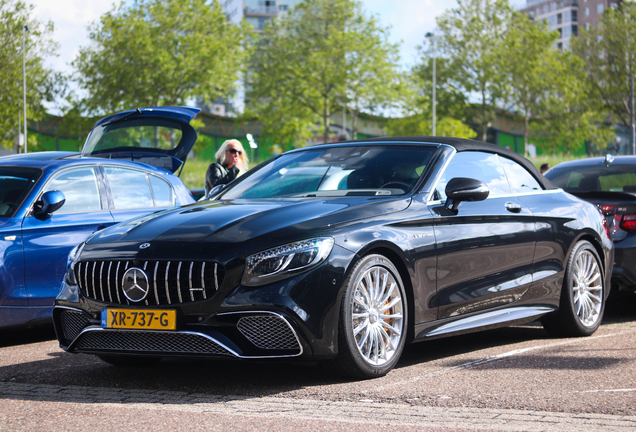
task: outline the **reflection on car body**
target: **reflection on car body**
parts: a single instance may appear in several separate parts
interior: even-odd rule
[[[374,139],[293,150],[263,164],[212,195],[212,199],[102,230],[72,251],[62,291],[55,302],[54,323],[61,347],[69,352],[94,354],[113,364],[144,364],[166,356],[195,356],[229,358],[290,358],[327,361],[336,371],[354,378],[383,376],[396,365],[405,343],[541,319],[549,332],[577,336],[592,334],[601,322],[614,249],[603,217],[595,207],[551,185],[527,160],[508,150],[491,144],[451,138],[419,137]],[[128,316],[173,310],[174,318],[165,322],[176,330],[150,329],[129,320],[115,325],[102,317],[119,312]],[[140,297],[125,296],[129,289]]]
[[[121,124],[121,113],[98,121],[81,155],[74,152],[41,152],[0,157],[0,328],[50,321],[52,307],[63,280],[69,251],[94,232],[119,222],[163,209],[194,202],[188,190],[174,173],[193,144],[196,134],[189,123],[199,109],[162,107],[154,109],[133,110]],[[161,138],[156,147],[140,149],[130,145],[136,137],[147,135],[154,137],[156,131]]]

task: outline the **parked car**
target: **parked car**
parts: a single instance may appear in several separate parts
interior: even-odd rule
[[[595,207],[551,185],[527,160],[504,148],[486,143],[452,138],[420,137],[375,139],[297,149],[261,164],[229,185],[216,190],[210,200],[150,215],[96,233],[71,252],[64,285],[54,308],[54,324],[61,347],[68,352],[95,354],[111,364],[145,364],[167,356],[197,356],[217,358],[326,360],[339,372],[354,378],[378,377],[392,370],[407,343],[541,319],[550,332],[572,336],[591,335],[601,323],[614,250],[604,218]]]
[[[615,156],[608,155],[603,157],[584,159],[561,163],[544,174],[551,182],[568,192],[597,206],[605,216],[610,228],[611,236],[615,245],[615,257],[612,278],[612,284],[615,289],[621,289],[636,290],[636,156]]]
[[[189,123],[199,109],[162,107],[128,111],[99,120],[87,140],[82,153],[66,152],[42,152],[0,157],[0,328],[50,321],[51,311],[63,279],[70,250],[93,233],[116,223],[163,209],[194,202],[193,197],[174,172],[179,168],[196,140],[196,133]]]

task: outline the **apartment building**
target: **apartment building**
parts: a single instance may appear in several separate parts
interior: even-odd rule
[[[302,0],[219,0],[229,20],[237,23],[244,19],[248,23],[258,32],[262,31],[267,21],[287,11]]]
[[[566,49],[569,47],[571,38],[577,36],[580,29],[588,29],[596,25],[605,10],[611,7],[615,7],[624,0],[526,0],[526,5],[519,10],[529,15],[536,21],[542,20],[548,23],[550,29],[559,33],[559,37],[556,42],[557,47],[561,49]]]

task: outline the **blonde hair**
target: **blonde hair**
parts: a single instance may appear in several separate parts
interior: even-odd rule
[[[216,160],[221,164],[225,164],[226,160],[226,153],[227,149],[230,144],[234,144],[241,152],[238,158],[237,166],[241,172],[247,171],[248,167],[249,160],[245,151],[242,146],[241,142],[235,139],[231,139],[225,141],[217,151],[215,155]]]

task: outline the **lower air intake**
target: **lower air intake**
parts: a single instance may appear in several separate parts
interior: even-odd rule
[[[231,352],[209,338],[196,334],[153,332],[121,331],[92,331],[84,333],[80,338],[76,347],[76,351],[115,351],[152,353],[168,355],[193,354],[203,354],[233,356]]]
[[[298,341],[293,331],[287,321],[277,315],[262,315],[256,316],[243,317],[239,320],[237,326],[239,330],[252,344],[261,349],[274,350],[296,350],[300,349]]]
[[[64,336],[69,343],[73,341],[81,332],[84,328],[90,325],[89,321],[85,314],[81,312],[65,310],[61,313],[60,318],[62,329]]]

